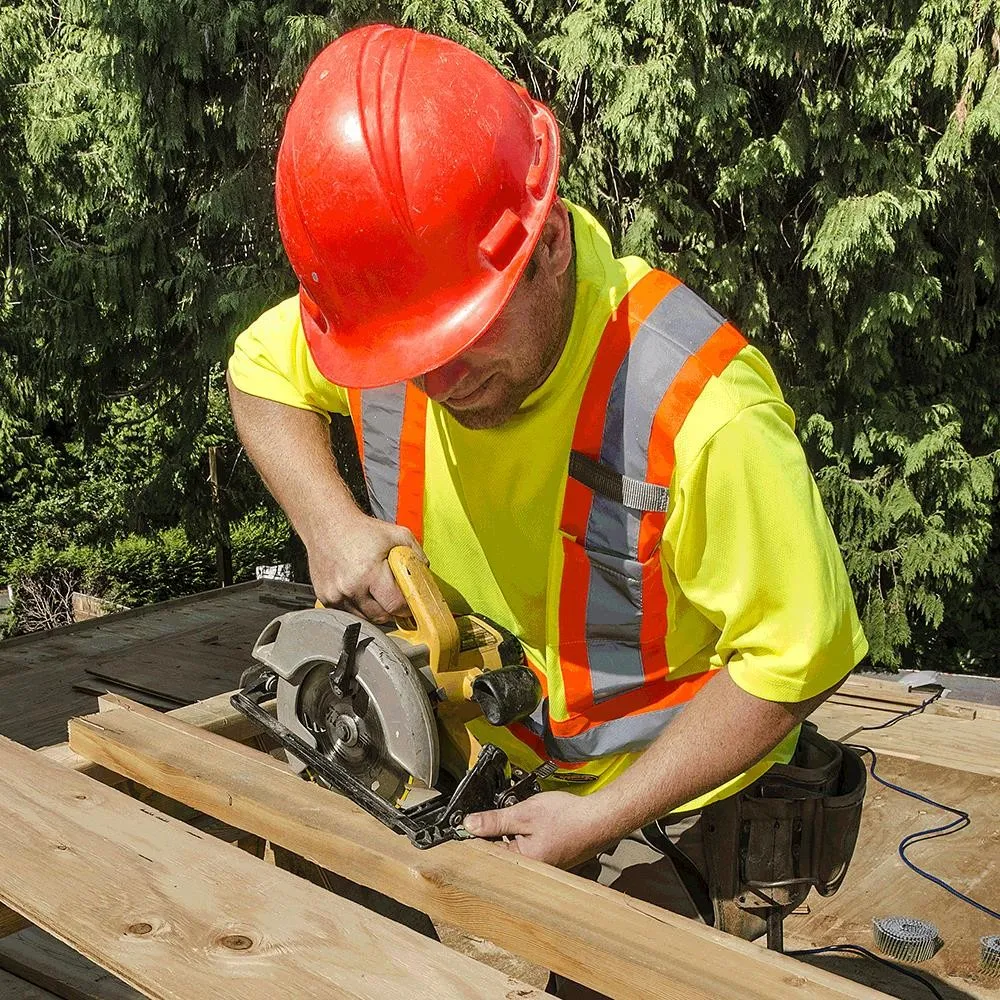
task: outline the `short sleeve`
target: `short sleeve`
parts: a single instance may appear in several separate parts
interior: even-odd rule
[[[245,393],[318,413],[325,417],[332,413],[347,414],[349,410],[346,390],[325,379],[319,372],[312,359],[302,328],[297,297],[291,297],[266,312],[237,338],[227,368],[234,385]]]
[[[752,695],[771,701],[802,702],[824,691],[849,673],[869,648],[859,621],[843,560],[803,451],[794,433],[792,411],[779,399],[744,407],[723,424],[702,447],[686,469],[677,469],[669,531],[674,575],[685,596],[718,631],[715,660],[728,668],[733,681]]]

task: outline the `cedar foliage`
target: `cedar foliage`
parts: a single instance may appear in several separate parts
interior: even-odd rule
[[[406,0],[401,4],[183,0],[158,4],[135,0],[24,0],[0,11],[0,254],[3,263],[0,472],[13,455],[32,461],[26,443],[54,428],[72,441],[92,436],[115,399],[137,394],[174,427],[197,429],[206,410],[210,374],[245,321],[292,288],[273,222],[271,173],[282,114],[309,58],[328,40],[357,23],[387,19],[444,34],[468,45],[551,103],[564,126],[564,195],[596,209],[619,247],[674,271],[738,324],[771,358],[798,416],[800,432],[840,539],[877,664],[998,672],[993,653],[1000,635],[1000,555],[995,498],[1000,449],[997,268],[1000,249],[1000,0],[907,0],[903,3],[681,0],[582,0],[569,6],[546,0]]]

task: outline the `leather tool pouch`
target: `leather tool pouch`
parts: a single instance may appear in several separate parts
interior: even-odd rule
[[[814,887],[823,896],[833,894],[842,884],[857,841],[867,775],[862,759],[851,749],[822,737],[812,723],[805,722],[791,763],[774,767],[741,792],[703,809],[703,822],[708,880],[718,928],[751,939],[764,933],[766,913],[777,906],[786,914],[800,904]]]

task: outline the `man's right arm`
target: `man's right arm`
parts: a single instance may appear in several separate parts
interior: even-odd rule
[[[339,607],[381,624],[407,608],[386,560],[390,548],[405,544],[422,553],[418,542],[408,529],[367,516],[358,508],[338,471],[330,446],[328,425],[319,413],[245,393],[229,377],[228,382],[232,410],[240,440],[270,492],[280,504],[307,548],[311,578],[318,599],[326,606]]]

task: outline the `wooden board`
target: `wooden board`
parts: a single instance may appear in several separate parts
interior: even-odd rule
[[[98,697],[111,693],[122,695],[154,709],[166,711],[191,703],[185,700],[178,701],[126,686],[116,682],[103,680],[96,678],[88,678],[72,684],[73,690]]]
[[[883,710],[826,702],[810,717],[818,724],[821,731],[830,738],[861,743],[872,748],[879,754],[928,763],[992,777],[1000,776],[1000,722],[986,717],[966,718],[923,713],[911,716],[888,728],[871,730],[862,727],[882,724],[889,718]]]
[[[140,1000],[141,994],[71,948],[37,928],[32,927],[0,942],[0,967],[12,972],[35,985],[49,990],[59,997],[73,996],[83,1000]]]
[[[0,1000],[62,1000],[55,995],[28,982],[13,974],[0,969]]]
[[[342,797],[297,777],[271,757],[134,704],[70,723],[70,745],[76,752],[225,821],[258,834],[325,867],[419,909],[616,998],[676,998],[871,997],[881,995],[642,902],[481,841],[446,844],[420,852]]]
[[[451,951],[440,944],[191,829],[146,806],[5,739],[0,739],[0,833],[6,849],[0,872],[0,899],[151,998],[245,1000],[279,996],[384,1000],[544,996],[539,991]]]
[[[834,697],[845,697],[892,703],[901,707],[915,707],[928,700],[934,692],[928,689],[908,689],[902,684],[857,674],[850,676]],[[926,713],[948,715],[953,717],[982,718],[1000,720],[1000,706],[959,699],[948,696],[934,701],[925,708]]]
[[[257,727],[231,706],[229,693],[200,703],[175,710],[175,716],[196,727],[222,734],[233,740],[246,740],[256,735]],[[124,783],[125,779],[120,775],[101,767],[73,752],[67,742],[43,748],[38,752],[62,766],[81,772],[98,781],[113,786]],[[21,915],[0,904],[0,938],[19,931],[30,924]],[[112,707],[119,703],[116,696],[110,695],[99,699],[99,703]]]

